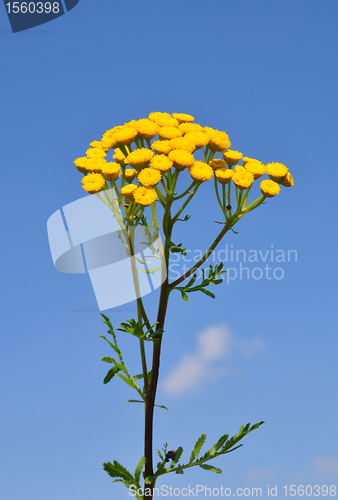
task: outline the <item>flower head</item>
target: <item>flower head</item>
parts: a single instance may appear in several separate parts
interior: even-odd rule
[[[101,141],[94,141],[90,143],[90,146],[93,148],[102,148],[102,144]]]
[[[177,127],[178,125],[178,121],[174,118],[172,118],[170,114],[165,112],[166,113],[160,112],[153,112],[149,114],[149,119],[161,127],[170,126]]]
[[[292,175],[291,176],[290,172],[286,172],[288,173],[280,180],[280,184],[281,184],[286,187],[290,187],[294,186],[294,181]]]
[[[215,175],[217,179],[221,184],[225,184],[229,183],[232,178],[234,174],[234,172],[232,169],[226,168],[220,168],[216,170],[215,171]]]
[[[129,199],[133,198],[133,194],[137,188],[137,186],[133,184],[128,184],[121,188],[120,193],[121,191],[121,195],[128,199]]]
[[[182,136],[182,132],[176,127],[165,126],[160,128],[159,134],[161,138],[168,140],[175,138],[181,137]]]
[[[170,141],[166,140],[157,140],[152,143],[152,148],[155,152],[155,153],[159,155],[162,154],[169,154],[172,148],[170,145]]]
[[[173,113],[172,115],[174,119],[176,119],[179,123],[192,122],[194,119],[194,117],[188,114],[180,113]]]
[[[195,161],[194,165],[190,167],[189,166],[189,171],[192,178],[197,181],[202,182],[209,180],[213,177],[213,169],[208,164],[201,161]]]
[[[145,168],[140,172],[138,176],[138,180],[143,186],[148,187],[154,186],[158,184],[162,177],[160,171],[153,168]]]
[[[251,172],[245,171],[240,171],[238,172],[234,172],[232,179],[237,187],[240,189],[246,189],[250,187],[254,181],[254,176]]]
[[[259,160],[247,157],[243,157],[243,165],[245,166],[246,163],[251,162],[257,162],[261,163],[261,161]]]
[[[131,144],[134,140],[138,134],[137,130],[133,127],[127,126],[123,126],[119,131],[114,134],[115,141],[120,144],[127,145]]]
[[[153,138],[159,131],[160,128],[156,123],[146,118],[145,119],[141,119],[136,122],[135,122],[134,126],[138,132],[138,135],[143,138],[149,140]]]
[[[132,182],[135,177],[136,177],[137,173],[137,171],[133,169],[126,169],[125,172],[125,178],[127,182]]]
[[[141,148],[131,152],[127,157],[125,161],[126,164],[128,164],[133,167],[139,169],[144,168],[148,166],[150,161],[153,157],[154,155],[153,151],[150,150],[146,148]]]
[[[245,165],[245,169],[250,172],[254,175],[254,179],[257,179],[261,177],[266,171],[266,166],[263,164],[257,161],[255,162],[247,162]]]
[[[106,179],[110,181],[114,181],[117,180],[121,173],[121,168],[119,164],[115,162],[109,162],[103,167],[102,168],[102,173]]]
[[[204,132],[208,135],[210,139],[209,144],[210,148],[211,148],[216,151],[221,152],[225,149],[229,148],[231,145],[231,143],[228,136],[225,132],[216,130],[209,127],[204,127]]]
[[[196,148],[194,142],[184,137],[180,137],[178,138],[170,139],[169,144],[171,147],[171,149],[176,149],[188,151],[188,152],[193,153]]]
[[[122,166],[126,165],[125,164],[125,161],[126,157],[122,151],[118,148],[116,149],[115,150],[115,154],[113,156],[114,160]]]
[[[155,202],[158,196],[155,190],[151,188],[147,187],[138,187],[133,193],[134,199],[137,204],[144,206],[148,206]]]
[[[81,158],[77,158],[74,162],[78,170],[82,173],[86,174],[88,171],[87,167],[86,169],[87,161],[87,157],[79,157]]]
[[[115,147],[117,144],[117,142],[115,138],[115,134],[114,130],[116,127],[115,128],[107,131],[103,136],[101,141],[102,147],[104,150],[108,150]]]
[[[279,181],[287,174],[288,170],[288,168],[284,165],[280,163],[269,163],[266,165],[266,169],[267,173],[271,180],[278,182]]]
[[[105,184],[105,180],[101,174],[97,173],[91,173],[85,176],[84,176],[81,182],[83,183],[83,189],[92,194],[96,193],[101,191],[102,188]]]
[[[184,139],[186,139],[194,143],[195,145],[195,149],[199,149],[205,146],[209,143],[210,139],[209,137],[205,132],[201,131],[200,132],[196,131],[192,131],[185,134]]]
[[[261,181],[260,186],[261,191],[263,195],[270,198],[280,193],[280,187],[277,183],[272,180],[266,180],[268,179]]]
[[[89,172],[95,172],[99,173],[106,164],[107,163],[105,159],[103,158],[88,158],[86,163],[86,167]]]
[[[227,149],[227,150],[222,153],[223,155],[224,160],[226,161],[227,165],[231,167],[232,166],[237,164],[239,160],[243,157],[243,154],[237,151],[235,151]]]
[[[182,133],[185,134],[189,132],[203,132],[203,128],[200,124],[194,123],[189,123],[185,122],[179,124],[178,129],[181,130]]]
[[[152,168],[160,171],[160,172],[164,172],[168,171],[172,167],[173,163],[166,155],[156,155],[151,161],[151,166]]]
[[[181,150],[173,150],[169,153],[168,157],[173,163],[174,167],[175,167],[179,170],[183,170],[188,167],[190,167],[194,164],[195,160],[193,155],[187,151]]]
[[[220,168],[224,168],[226,164],[227,163],[223,160],[219,159],[214,159],[210,161],[209,164],[214,170],[216,170]]]
[[[87,158],[105,158],[106,154],[106,151],[103,150],[102,147],[100,148],[91,148],[86,151]]]

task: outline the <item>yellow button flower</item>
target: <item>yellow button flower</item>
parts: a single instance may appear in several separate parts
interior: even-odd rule
[[[90,146],[93,148],[102,148],[102,144],[101,141],[94,141],[90,143]]]
[[[281,179],[280,184],[281,184],[286,187],[290,187],[294,186],[294,181],[292,175],[291,176],[290,172],[286,172],[288,173]]]
[[[88,161],[87,157],[79,157],[81,158],[77,158],[74,162],[77,168],[80,172],[85,174],[88,172],[87,165],[87,161]]]
[[[245,165],[245,169],[250,172],[254,175],[254,179],[257,179],[261,177],[266,171],[266,166],[263,164],[257,161],[258,162],[247,162]]]
[[[225,184],[229,183],[232,178],[234,174],[234,172],[232,169],[224,168],[220,168],[215,171],[215,175],[217,179],[221,184]]]
[[[132,184],[128,184],[121,188],[121,195],[125,197],[126,199],[130,199],[133,198],[133,193],[136,191],[137,187],[136,185]]]
[[[245,172],[247,171],[245,167],[240,165],[236,165],[234,168],[234,172]]]
[[[82,181],[83,185],[82,188],[91,194],[93,194],[101,191],[102,188],[105,184],[105,180],[101,174],[95,173],[91,173],[83,177]]]
[[[109,162],[103,167],[102,168],[102,173],[106,179],[110,181],[114,181],[117,180],[121,173],[121,169],[119,164],[114,162]]]
[[[182,133],[178,128],[174,127],[170,127],[166,126],[160,128],[159,135],[164,139],[169,140],[175,138],[181,137],[182,135]]]
[[[180,138],[175,138],[170,140],[169,143],[172,149],[176,149],[188,151],[188,152],[192,153],[195,151],[196,147],[194,142],[184,137],[178,137]]]
[[[158,184],[162,177],[160,171],[153,168],[145,168],[140,172],[138,176],[138,180],[143,186],[148,187],[154,186]]]
[[[203,128],[200,124],[194,123],[180,123],[178,127],[179,131],[180,129],[182,133],[185,134],[189,132],[203,132]]]
[[[194,131],[196,132],[190,131],[192,132],[189,132],[184,135],[184,139],[191,141],[195,144],[195,149],[199,149],[205,146],[209,143],[210,139],[208,135],[204,132],[202,131],[198,132]]]
[[[210,148],[211,148],[216,151],[221,152],[225,149],[229,148],[231,145],[231,143],[228,136],[225,132],[216,130],[209,127],[204,127],[204,132],[208,135],[210,139],[209,144]]]
[[[134,126],[138,132],[139,136],[147,140],[154,138],[154,136],[158,133],[160,128],[157,124],[150,120],[146,118],[145,119],[141,119],[137,121],[134,125]]]
[[[194,117],[188,114],[180,113],[173,113],[172,115],[174,119],[176,119],[179,123],[192,122],[194,119]]]
[[[156,155],[151,161],[151,167],[161,172],[165,172],[169,170],[172,167],[173,163],[166,155]]]
[[[135,202],[140,205],[144,206],[148,206],[155,202],[158,196],[155,190],[151,188],[147,187],[140,187],[135,190],[133,194]]]
[[[168,157],[173,163],[174,167],[175,167],[179,170],[183,170],[188,167],[191,167],[195,162],[194,156],[190,153],[188,151],[180,150],[173,150],[169,153]]]
[[[146,148],[141,148],[131,152],[127,157],[125,161],[126,164],[128,164],[134,168],[139,169],[146,168],[149,164],[150,160],[154,157],[154,152]]]
[[[164,154],[168,155],[172,148],[170,144],[170,141],[166,140],[157,140],[152,143],[152,148],[158,155],[163,154]]]
[[[126,169],[125,172],[125,178],[127,182],[132,182],[134,178],[135,178],[137,174],[136,170],[132,169]]]
[[[260,188],[263,195],[270,198],[280,193],[280,187],[277,183],[272,180],[263,180],[260,184]]]
[[[224,160],[218,159],[214,159],[209,162],[209,163],[213,170],[216,170],[220,168],[224,168],[226,166],[226,162]]]
[[[115,150],[115,154],[113,156],[114,160],[122,166],[126,165],[125,164],[125,161],[126,157],[122,151],[118,148],[116,149]]]
[[[192,178],[200,182],[204,182],[211,179],[213,176],[213,170],[208,164],[201,161],[195,161],[194,165],[190,167],[189,166],[189,171]]]
[[[88,158],[86,165],[87,170],[91,172],[95,172],[100,173],[102,169],[107,163],[105,159],[103,158]]]
[[[138,134],[137,130],[134,127],[124,126],[117,132],[114,135],[116,142],[117,143],[125,145],[129,145],[130,144],[134,141]]]
[[[91,148],[86,151],[87,158],[105,158],[106,154],[106,150],[105,152],[102,148]]]
[[[227,149],[227,150],[222,153],[223,155],[224,160],[226,161],[227,165],[231,167],[232,166],[237,164],[239,160],[243,157],[243,154],[237,151],[235,151]]]
[[[232,178],[236,186],[240,189],[246,189],[250,187],[253,184],[254,180],[254,175],[250,172],[244,171],[240,171],[238,172],[234,172],[233,176]]]
[[[101,141],[102,147],[103,149],[108,150],[115,147],[117,143],[116,139],[115,138],[115,134],[114,129],[110,129],[112,130],[108,130],[103,136]]]
[[[266,166],[266,171],[271,180],[278,182],[279,181],[287,174],[288,170],[288,168],[284,165],[280,163],[276,163],[272,162],[274,163],[268,163]]]
[[[246,163],[251,162],[257,162],[261,163],[261,161],[259,160],[247,157],[243,157],[243,165],[245,166]]]
[[[154,112],[149,114],[149,119],[161,127],[170,126],[176,127],[178,126],[178,122],[176,119],[172,118],[170,114],[165,112],[166,113],[160,112]]]

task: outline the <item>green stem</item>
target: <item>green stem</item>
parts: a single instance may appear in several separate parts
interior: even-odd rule
[[[186,207],[196,193],[198,189],[201,184],[200,182],[196,182],[196,186],[194,190],[184,203],[182,206],[173,218],[173,223],[175,223],[182,212]]]

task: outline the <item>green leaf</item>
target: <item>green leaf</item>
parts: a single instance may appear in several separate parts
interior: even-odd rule
[[[178,474],[184,474],[184,472],[181,466],[178,466],[175,471],[177,475]]]
[[[208,296],[213,297],[211,298],[215,298],[215,295],[211,292],[210,291],[203,288],[199,288],[201,289],[199,290]]]
[[[115,358],[107,357],[103,357],[101,360],[108,363],[115,363],[117,362],[113,359]]]
[[[137,384],[131,379],[126,377],[120,373],[118,373],[118,375],[121,379],[125,381],[125,383],[138,392],[140,392],[140,390]]]
[[[183,452],[183,448],[181,447],[179,447],[176,452],[175,454],[175,458],[172,460],[171,465],[171,466],[175,466],[178,462]]]
[[[184,301],[188,301],[189,299],[188,300],[188,295],[184,292],[182,290],[181,294],[182,292],[182,298]]]
[[[154,406],[165,409],[168,411],[170,410],[165,406],[163,405],[159,405],[155,404]]]
[[[178,218],[177,221],[188,221],[191,217],[191,215],[184,215],[186,216],[182,219]]]
[[[137,486],[139,486],[139,480],[140,482],[141,473],[145,462],[145,458],[143,455],[139,462],[135,470],[135,481]]]
[[[138,400],[127,400],[125,402],[141,403],[143,403],[146,401]]]
[[[156,476],[147,476],[144,481],[145,484],[150,484],[154,481],[155,477]]]
[[[215,473],[222,473],[222,470],[213,466],[205,464],[201,464],[200,467],[206,470],[211,471]]]
[[[186,251],[186,247],[184,248],[182,248],[182,243],[178,244],[176,244],[169,240],[168,245],[170,253],[180,253],[184,256],[187,255]]]
[[[115,365],[108,371],[104,379],[103,383],[106,384],[119,372],[119,368]]]
[[[196,442],[194,449],[193,449],[190,457],[189,464],[193,462],[198,456],[204,443],[206,439],[206,434],[202,434],[198,439]]]
[[[134,482],[134,478],[131,473],[127,470],[120,464],[116,461],[114,461],[113,464],[109,462],[104,464],[103,463],[104,469],[111,477],[116,478],[120,478],[126,483],[133,484]]]

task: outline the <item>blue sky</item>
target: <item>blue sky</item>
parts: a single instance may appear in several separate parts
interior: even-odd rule
[[[69,13],[47,24],[12,35],[4,7],[0,16],[1,58],[1,133],[2,201],[1,400],[1,489],[4,500],[82,500],[130,498],[124,485],[112,485],[101,464],[116,459],[132,471],[142,454],[143,409],[123,402],[134,395],[118,380],[102,385],[107,366],[99,360],[110,352],[98,336],[105,333],[88,275],[62,274],[53,269],[45,224],[53,212],[85,195],[73,159],[83,155],[92,140],[99,139],[108,128],[147,116],[152,111],[184,112],[194,115],[196,122],[227,132],[234,148],[265,163],[276,161],[286,164],[294,176],[295,185],[244,218],[237,226],[238,235],[228,234],[219,247],[229,252],[225,267],[239,270],[241,262],[230,262],[230,250],[283,251],[295,250],[289,263],[266,260],[272,268],[283,268],[283,279],[253,279],[252,268],[266,266],[262,261],[248,264],[249,273],[218,286],[215,300],[195,294],[185,304],[178,293],[171,298],[163,346],[158,402],[171,410],[155,409],[155,448],[167,441],[171,450],[183,445],[188,457],[197,438],[206,431],[210,447],[223,433],[235,434],[242,423],[267,422],[243,440],[244,447],[215,461],[223,475],[192,469],[182,476],[169,476],[160,483],[179,487],[200,484],[213,488],[261,488],[266,499],[268,486],[278,486],[278,496],[284,496],[283,485],[338,485],[337,423],[337,313],[336,207],[337,67],[337,5],[335,1],[241,0],[120,2],[83,0]],[[188,211],[194,217],[178,229],[174,240],[194,251],[207,248],[219,229],[213,222],[219,215],[211,186],[205,185]],[[118,335],[128,364],[140,372],[137,341]],[[132,303],[106,312],[115,326],[136,314]],[[144,298],[150,314],[154,316],[157,292]],[[182,385],[177,383],[177,373],[181,374]]]

